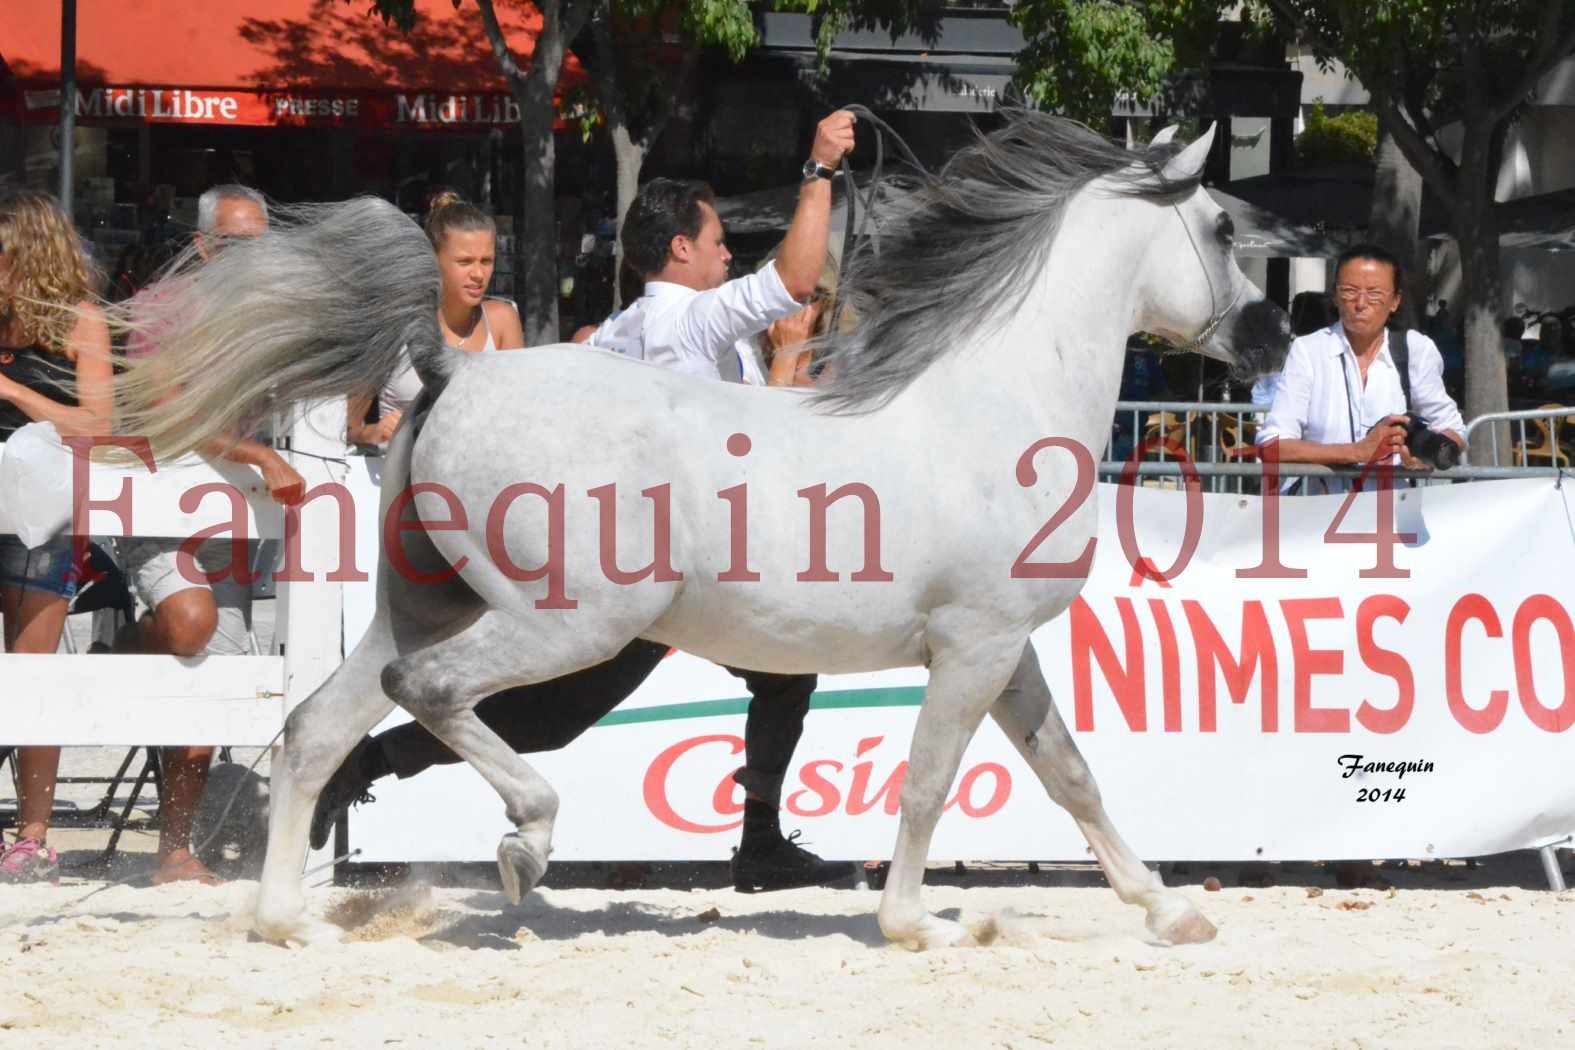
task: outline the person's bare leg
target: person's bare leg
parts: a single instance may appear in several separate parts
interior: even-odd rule
[[[160,815],[161,826],[157,856],[159,864],[154,882],[187,880],[217,881],[217,877],[193,854],[191,836],[194,817],[207,781],[213,751],[212,747],[167,747],[162,750],[163,770]]]
[[[213,634],[218,622],[218,612],[212,591],[201,587],[194,587],[179,591],[162,601],[136,624],[129,643],[118,646],[121,650],[191,657],[202,654]]]
[[[19,823],[16,837],[33,839],[41,844],[46,843],[55,793],[61,751],[60,747],[21,747],[15,753],[19,782]]]
[[[57,650],[66,619],[68,603],[65,598],[45,592],[9,587],[0,591],[0,614],[5,620],[5,651],[13,653],[52,654]],[[19,788],[18,838],[30,838],[42,844],[46,841],[54,801],[61,749],[57,747],[21,747],[16,753]]]
[[[206,746],[181,746],[162,749],[163,772],[160,805],[160,834],[154,883],[188,880],[216,882],[217,878],[191,851],[191,829],[206,783],[214,749]],[[144,652],[193,657],[203,654],[218,624],[218,611],[212,591],[204,587],[189,587],[165,598],[139,622],[138,648]]]

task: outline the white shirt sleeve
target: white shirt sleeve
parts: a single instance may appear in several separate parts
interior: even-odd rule
[[[702,357],[714,364],[736,341],[763,332],[773,321],[796,312],[804,306],[788,293],[773,261],[756,273],[729,281],[717,288],[698,293],[683,304],[681,316],[677,318],[673,334],[682,347],[684,357]]]
[[[1302,338],[1292,342],[1282,372],[1277,375],[1272,385],[1272,403],[1264,422],[1255,436],[1255,443],[1261,445],[1274,438],[1298,440],[1303,438],[1309,421],[1312,382],[1311,355],[1319,351],[1318,341]]]
[[[1443,380],[1443,364],[1441,354],[1433,340],[1418,331],[1412,330],[1407,333],[1408,362],[1411,388],[1411,407],[1414,414],[1426,420],[1431,429],[1438,431],[1450,430],[1464,437],[1465,425],[1458,407],[1446,391]]]
[[[1273,401],[1274,393],[1278,383],[1280,373],[1276,372],[1258,378],[1253,384],[1250,395],[1253,403],[1258,404],[1268,404]]]

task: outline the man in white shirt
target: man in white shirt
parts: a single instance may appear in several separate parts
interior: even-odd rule
[[[1443,386],[1441,355],[1433,341],[1418,331],[1392,332],[1386,326],[1400,304],[1400,267],[1397,259],[1379,246],[1363,244],[1347,250],[1337,261],[1335,298],[1340,316],[1335,324],[1292,341],[1284,368],[1272,384],[1272,406],[1256,437],[1258,446],[1277,439],[1280,462],[1360,467],[1388,455],[1408,467],[1424,467],[1405,450],[1406,418],[1415,417],[1464,448],[1462,416]],[[1393,340],[1405,340],[1410,390],[1409,407],[1392,350]],[[1303,490],[1338,492],[1350,488],[1344,479],[1308,479],[1316,482]]]
[[[626,218],[622,233],[626,260],[646,279],[645,295],[597,328],[581,328],[575,339],[703,378],[765,384],[766,378],[755,339],[777,319],[796,313],[814,294],[827,257],[833,169],[853,144],[854,116],[842,110],[819,122],[794,217],[776,261],[748,276],[728,281],[729,254],[708,185],[657,178],[643,185]],[[823,884],[852,876],[852,864],[824,861],[781,834],[778,812],[782,787],[816,684],[816,675],[783,675],[728,669],[744,680],[751,695],[745,729],[745,765],[732,775],[745,792],[742,838],[731,865],[735,888],[747,892]],[[518,753],[554,750],[578,737],[637,688],[667,653],[667,646],[637,638],[612,660],[559,679],[505,691],[480,701],[475,714]],[[323,790],[311,828],[312,847],[325,846],[331,824],[377,780],[390,774],[406,779],[433,765],[459,762],[458,756],[414,721],[363,739]]]
[[[710,188],[703,183],[658,178],[643,184],[625,219],[621,235],[626,263],[646,280],[643,296],[595,329],[582,329],[576,338],[694,376],[763,385],[767,378],[756,338],[776,320],[798,312],[813,295],[825,265],[829,237],[832,175],[841,157],[852,146],[854,117],[841,110],[820,122],[792,222],[776,259],[755,273],[728,281],[729,254]]]
[[[758,339],[776,320],[798,313],[813,296],[825,266],[830,232],[831,179],[843,155],[853,147],[855,118],[840,110],[821,120],[806,164],[794,216],[776,259],[753,274],[728,280],[729,253],[709,185],[660,178],[644,183],[625,217],[621,237],[626,263],[645,280],[644,294],[627,309],[591,331],[576,334],[592,344],[697,377],[764,385],[767,379]],[[743,837],[732,866],[736,888],[765,889],[825,882],[851,874],[850,867],[827,863],[782,836],[778,818],[781,787],[816,684],[815,675],[777,675],[729,669],[744,679],[752,696],[745,727],[745,764],[733,777],[746,791]]]

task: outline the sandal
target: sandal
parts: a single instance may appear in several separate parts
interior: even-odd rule
[[[58,855],[55,850],[31,838],[21,838],[9,845],[0,844],[0,883],[20,883],[50,881],[57,877],[58,867]]]

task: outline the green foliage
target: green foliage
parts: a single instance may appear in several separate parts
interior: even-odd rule
[[[1376,115],[1368,111],[1351,111],[1332,116],[1327,115],[1320,99],[1308,117],[1304,131],[1297,137],[1296,146],[1299,163],[1307,167],[1344,163],[1372,163],[1375,159],[1378,140],[1378,121]]]
[[[1144,103],[1164,96],[1177,70],[1206,67],[1222,11],[1236,6],[1226,0],[1021,0],[1010,9],[1009,20],[1024,32],[1026,46],[1019,56],[1016,84],[1026,98],[1039,106],[1102,126],[1119,96],[1127,95]]]

